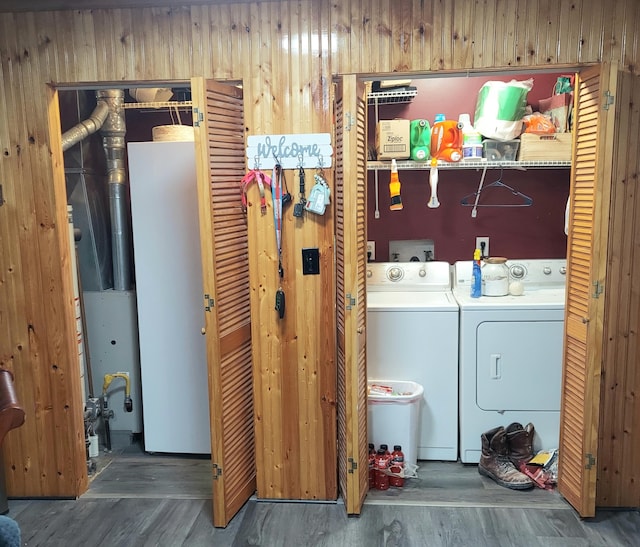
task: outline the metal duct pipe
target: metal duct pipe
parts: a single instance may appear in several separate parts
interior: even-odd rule
[[[64,152],[88,136],[94,133],[100,129],[105,121],[109,113],[109,106],[106,102],[98,100],[97,105],[88,119],[80,122],[62,135],[62,147]]]
[[[125,137],[126,129],[124,105],[124,90],[99,90],[96,95],[99,103],[104,101],[108,106],[108,114],[100,130],[103,137],[103,145],[106,156],[111,220],[112,246],[114,289],[123,291],[132,289],[130,228],[129,221],[126,182],[127,177],[125,163]]]

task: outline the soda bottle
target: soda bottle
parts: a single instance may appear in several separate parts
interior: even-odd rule
[[[388,445],[386,444],[381,444],[380,447],[380,449],[383,449],[386,455],[390,457],[391,454],[388,448]]]
[[[401,473],[403,469],[405,464],[405,460],[404,455],[402,451],[401,445],[394,445],[394,450],[391,455],[391,459],[389,465],[389,472],[397,474],[395,475],[390,475],[389,480],[391,486],[400,487],[404,486],[404,478],[397,475]]]
[[[376,453],[375,448],[373,443],[369,443],[369,488],[371,489],[375,488],[375,475],[376,477],[375,468],[375,463]]]
[[[389,458],[384,449],[380,448],[377,453],[375,459],[375,487],[379,490],[387,490],[389,487],[389,476],[386,472],[388,468]]]

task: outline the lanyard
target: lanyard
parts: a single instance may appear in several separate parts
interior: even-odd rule
[[[247,172],[241,181],[242,195],[242,203],[243,209],[246,213],[247,207],[247,188],[252,182],[256,182],[258,184],[260,195],[261,211],[262,215],[266,213],[266,209],[265,186],[271,186],[272,182],[270,178],[264,173],[258,169],[254,169]]]
[[[279,280],[281,281],[284,276],[284,271],[282,263],[282,228],[283,184],[282,185],[283,173],[282,167],[277,161],[273,168],[272,177],[272,191],[274,218],[274,227],[278,252],[278,268]],[[276,294],[275,303],[275,309],[278,313],[280,319],[284,318],[285,310],[285,295],[281,285],[279,284]]]
[[[273,168],[272,175],[272,193],[273,201],[274,225],[278,255],[278,271],[280,279],[284,277],[284,272],[282,264],[282,209],[283,197],[282,174],[282,167],[280,164],[276,163]]]

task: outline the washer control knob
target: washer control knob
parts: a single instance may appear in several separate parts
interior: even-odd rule
[[[565,275],[566,275],[566,266],[561,266],[559,270],[560,274]]]
[[[425,277],[426,275],[426,270],[423,268],[422,267],[419,271],[419,276],[421,277]]]
[[[388,279],[391,281],[399,281],[403,276],[403,271],[401,268],[397,267],[393,267],[388,270],[387,275]]]
[[[546,275],[550,275],[552,273],[552,269],[548,266],[545,266],[543,269],[543,273]]]
[[[519,265],[515,264],[517,265],[512,266],[510,272],[512,277],[516,279],[522,279],[526,273],[525,268],[521,265]]]

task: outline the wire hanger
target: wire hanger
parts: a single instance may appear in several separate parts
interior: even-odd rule
[[[500,167],[500,177],[495,181],[483,187],[484,180],[487,168],[485,165],[477,191],[462,198],[460,203],[464,206],[473,206],[472,217],[476,217],[478,207],[527,207],[533,205],[533,199],[509,186],[502,182],[503,166]],[[507,190],[513,195],[521,198],[521,203],[479,203],[480,196],[483,190],[492,187],[503,188]],[[473,198],[473,202],[469,201]]]

